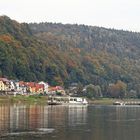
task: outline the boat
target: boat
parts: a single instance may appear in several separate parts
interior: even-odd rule
[[[124,102],[116,101],[112,104],[115,105],[121,105],[122,106],[126,104]]]
[[[87,105],[88,103],[86,99],[81,97],[75,97],[65,96],[67,97],[61,96],[51,96],[53,97],[49,97],[48,101],[48,105]]]
[[[85,98],[77,97],[70,97],[69,100],[69,104],[80,104],[84,105],[88,104],[87,100]]]
[[[55,97],[50,97],[49,96],[48,105],[61,105],[62,104],[61,100],[60,100]]]

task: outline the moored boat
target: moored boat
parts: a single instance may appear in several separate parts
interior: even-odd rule
[[[69,104],[79,104],[84,105],[88,104],[87,100],[85,98],[77,97],[69,97]]]
[[[112,104],[114,105],[121,105],[121,106],[126,104],[123,102],[117,101]]]
[[[72,97],[68,96],[64,97],[58,96],[52,96],[54,97],[50,97],[48,101],[48,105],[62,105],[60,104],[67,105],[65,104],[72,105],[87,105],[88,103],[86,99],[81,97]]]
[[[48,101],[48,105],[61,105],[62,103],[60,100],[55,97],[50,97]]]

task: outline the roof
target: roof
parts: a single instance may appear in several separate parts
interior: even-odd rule
[[[7,82],[8,82],[10,81],[6,78],[0,78],[0,81]]]
[[[49,87],[49,90],[52,91],[62,90],[64,89],[60,86],[56,86],[54,87]]]

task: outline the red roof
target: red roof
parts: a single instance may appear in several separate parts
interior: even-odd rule
[[[26,85],[30,87],[35,87],[35,84],[37,83],[33,82],[27,82]]]
[[[50,91],[53,91],[62,90],[64,89],[60,86],[56,86],[54,87],[50,87]]]
[[[62,90],[64,89],[60,86],[56,86],[57,90]]]
[[[27,86],[26,83],[27,82],[21,81],[19,83],[20,86]]]
[[[44,89],[44,85],[43,84],[39,84],[34,82],[27,82],[26,84],[28,87],[35,88],[36,92],[37,91],[40,89]]]
[[[33,88],[35,88],[35,90],[36,92],[40,90],[41,89],[45,90],[44,89],[44,85],[43,84],[39,84],[34,82],[26,82],[20,81],[19,84],[21,86],[25,86]]]
[[[8,82],[10,81],[6,78],[0,78],[0,81],[7,82]]]
[[[44,91],[44,85],[42,84],[36,84],[36,85],[35,87],[37,92],[39,89],[43,89]]]

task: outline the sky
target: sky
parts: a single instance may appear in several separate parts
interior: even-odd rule
[[[13,19],[17,20],[19,22],[28,22],[26,23],[35,22],[51,22],[60,23],[67,24],[65,23],[76,24],[83,24],[87,25],[103,27],[110,28],[120,29],[140,32],[140,0],[0,0],[0,15],[6,15]]]

